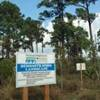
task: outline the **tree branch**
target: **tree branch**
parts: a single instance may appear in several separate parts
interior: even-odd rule
[[[84,8],[85,10],[86,8],[86,7],[80,4],[74,3],[69,3],[67,4],[72,5]]]

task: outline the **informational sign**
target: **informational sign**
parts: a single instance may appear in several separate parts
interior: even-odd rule
[[[55,57],[54,53],[46,54],[42,54],[26,53],[16,53],[16,86],[17,88],[22,87],[36,86],[45,85],[52,84],[56,84],[56,74],[55,61]]]
[[[78,71],[82,70],[86,70],[86,66],[85,63],[77,63],[76,66],[76,70]]]

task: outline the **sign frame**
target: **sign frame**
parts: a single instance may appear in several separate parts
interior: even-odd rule
[[[37,86],[43,85],[56,84],[56,73],[55,58],[55,54],[53,53],[48,53],[50,54],[44,53],[29,53],[25,52],[21,53],[22,52],[17,52],[16,55],[16,88],[24,87]],[[30,61],[26,63],[26,58],[24,58],[28,55],[29,57],[29,55],[33,55],[27,60],[33,59],[34,57],[32,59],[32,56],[38,56],[39,58],[40,59],[36,60],[38,62],[30,62]],[[28,80],[30,77],[33,78],[33,79],[32,78],[33,83],[29,83],[28,84]],[[27,67],[28,65],[28,69],[25,73],[24,67]],[[22,76],[26,75],[27,77],[27,79],[26,77],[27,83],[25,80],[24,77]],[[41,67],[39,67],[41,64],[42,68],[43,69],[38,69]],[[31,68],[29,71],[29,66],[31,66]],[[27,84],[25,86],[24,82],[26,82]],[[23,81],[22,82],[22,84],[21,84],[21,80],[23,80],[25,81]],[[30,76],[29,78],[28,78],[28,74]],[[39,81],[39,77],[40,77],[40,80],[42,81]],[[37,66],[34,65],[36,64]],[[24,66],[23,64],[24,62]],[[32,73],[33,71],[33,75]],[[39,76],[35,76],[37,75]],[[38,77],[37,78],[37,79],[35,78]],[[34,79],[35,79],[36,79],[35,81]],[[18,83],[19,81],[20,83]],[[24,69],[21,69],[22,68]],[[20,72],[21,71],[23,72]],[[40,74],[40,76],[39,75]]]

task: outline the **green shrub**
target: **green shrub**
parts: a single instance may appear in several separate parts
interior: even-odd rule
[[[0,81],[4,81],[9,77],[14,76],[15,63],[15,59],[13,58],[11,59],[4,59],[0,60]]]

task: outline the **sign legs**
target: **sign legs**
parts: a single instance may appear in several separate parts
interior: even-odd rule
[[[49,85],[45,85],[45,92],[44,90],[45,95],[44,100],[49,100]]]
[[[28,100],[28,88],[26,87],[24,87],[23,90],[22,100]]]
[[[82,64],[81,67],[81,71],[80,69],[81,77],[81,91],[83,88],[83,77],[82,68]]]

